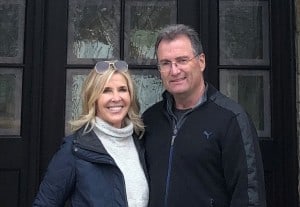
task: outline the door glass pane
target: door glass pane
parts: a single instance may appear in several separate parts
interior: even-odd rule
[[[160,100],[161,100],[161,95],[164,89],[162,85],[162,84],[158,70],[145,70],[139,69],[132,72],[132,76],[135,82],[137,90],[138,97],[140,104],[141,109],[141,113],[143,113],[147,108]]]
[[[89,63],[94,63],[93,59],[119,59],[120,55],[120,19],[121,5],[120,0],[69,0],[68,41],[68,64]]]
[[[229,97],[241,104],[250,115],[251,116],[260,137],[270,137],[270,132],[271,126],[270,119],[271,121],[270,112],[270,92],[269,71],[246,70],[229,70],[225,69],[220,71],[220,91]]]
[[[162,84],[159,74],[157,70],[146,70],[139,69],[135,70],[131,70],[131,73],[136,85],[138,97],[140,103],[141,109],[141,113],[145,111],[148,107],[160,100],[161,100],[161,95],[164,90]],[[81,91],[82,85],[87,75],[91,71],[88,69],[69,69],[67,72],[66,91],[67,89],[66,98],[66,115],[65,133],[69,135],[71,131],[68,122],[73,119],[77,118],[81,111]]]
[[[168,24],[176,23],[177,7],[176,0],[163,0],[165,1],[157,0],[153,1],[145,0],[138,0],[140,1],[132,0],[125,0],[125,42],[124,40],[125,47],[125,59],[128,63],[133,64],[155,64],[155,60],[154,49],[155,42],[158,31],[163,27]]]
[[[269,26],[268,1],[220,1],[219,8],[219,27],[220,49],[219,47],[220,55],[220,65],[269,65]]]
[[[22,87],[22,69],[1,69],[0,72],[0,118],[1,116],[0,123],[0,135],[20,135],[20,129],[21,109]]]
[[[71,120],[73,120],[79,116],[81,112],[81,105],[82,107],[81,100],[81,89],[84,81],[87,75],[90,71],[89,69],[68,69],[67,73],[66,90],[66,108],[65,123],[66,121],[65,128],[65,132],[66,134],[70,134],[71,130],[69,124],[67,123]]]
[[[13,0],[15,1],[7,0],[0,0],[0,63],[23,63],[23,48],[24,30],[25,0]]]

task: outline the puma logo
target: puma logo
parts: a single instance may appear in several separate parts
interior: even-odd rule
[[[211,132],[207,132],[206,130],[202,133],[206,136],[206,140],[207,138],[208,140],[213,133]]]

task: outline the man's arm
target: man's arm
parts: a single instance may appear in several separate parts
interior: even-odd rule
[[[266,207],[265,191],[263,167],[257,134],[252,122],[246,113],[241,113],[233,118],[228,127],[227,133],[222,145],[222,161],[224,169],[224,174],[229,192],[231,195],[231,207],[241,207],[245,206]]]

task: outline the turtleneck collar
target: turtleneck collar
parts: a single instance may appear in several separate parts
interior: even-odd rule
[[[98,117],[96,117],[95,122],[95,126],[94,130],[96,130],[99,134],[99,132],[111,137],[116,138],[124,138],[132,136],[133,132],[133,126],[132,122],[128,119],[125,120],[125,122],[126,126],[122,128],[117,128],[112,126],[100,118]]]

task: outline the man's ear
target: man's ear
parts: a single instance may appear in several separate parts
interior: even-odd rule
[[[199,63],[201,67],[201,71],[203,72],[205,70],[206,66],[205,54],[203,53],[202,52],[199,56],[198,61],[199,59]]]

